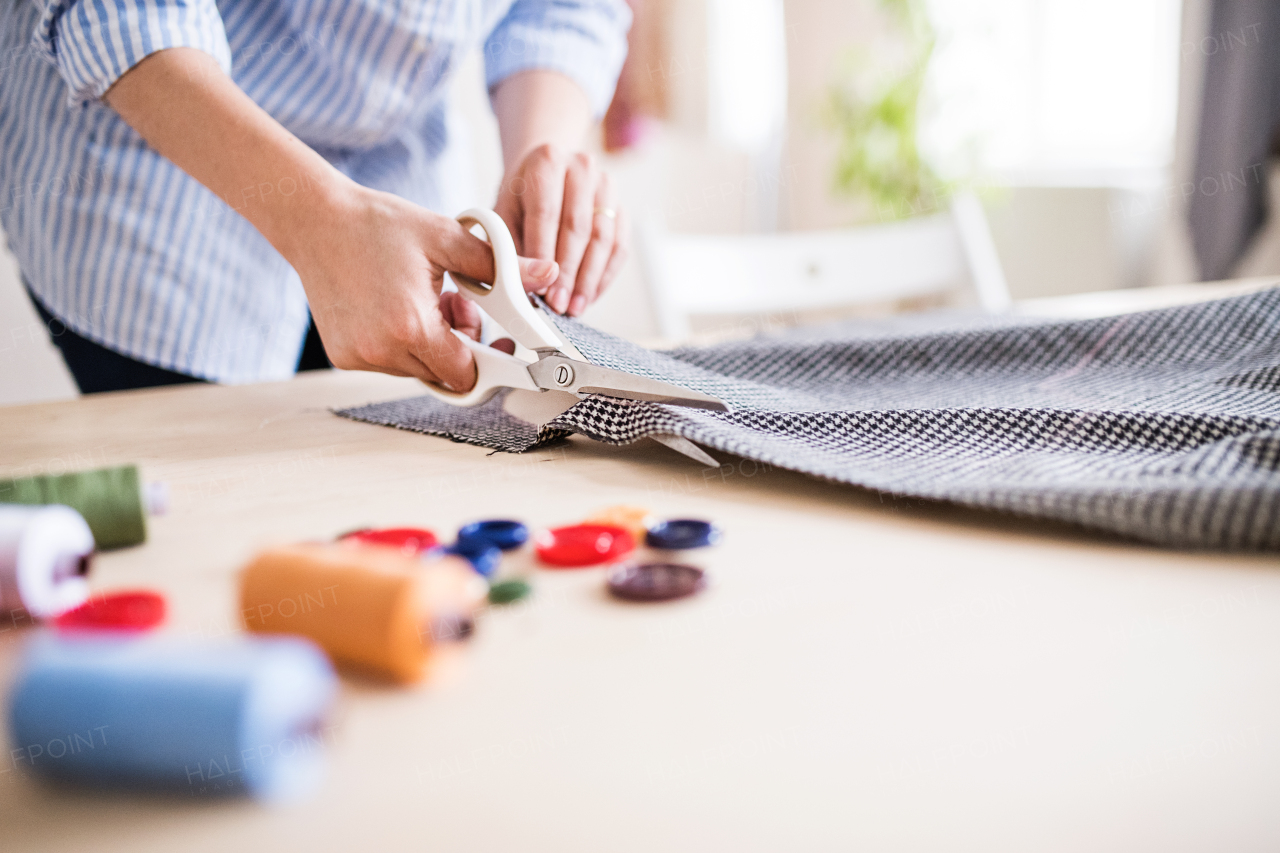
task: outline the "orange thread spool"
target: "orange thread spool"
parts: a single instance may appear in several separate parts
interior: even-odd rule
[[[454,637],[442,636],[441,625],[468,626],[485,593],[485,583],[459,558],[446,558],[426,565],[394,548],[312,544],[272,548],[257,555],[242,572],[240,601],[242,620],[251,632],[300,634],[320,644],[337,665],[357,669],[401,683],[417,682],[424,676],[433,643]]]

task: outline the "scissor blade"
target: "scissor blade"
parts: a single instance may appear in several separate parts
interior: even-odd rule
[[[720,399],[679,385],[556,355],[549,355],[529,366],[529,373],[542,389],[567,391],[580,395],[592,393],[632,400],[663,403],[716,411],[729,411],[729,407]]]

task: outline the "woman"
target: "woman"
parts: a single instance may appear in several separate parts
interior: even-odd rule
[[[578,149],[591,122],[607,105],[623,58],[629,13],[619,0],[0,0],[0,218],[29,289],[83,392],[190,381],[246,382],[285,378],[297,367],[310,315],[334,366],[412,376],[463,391],[474,385],[474,362],[449,327],[479,335],[475,306],[441,289],[445,270],[489,280],[493,266],[486,247],[451,218],[468,201],[459,193],[469,166],[445,97],[451,74],[469,50],[482,44],[491,101],[500,126],[505,172],[496,206],[516,237],[526,289],[543,294],[554,310],[578,315],[610,284],[626,256],[625,230],[607,177]]]

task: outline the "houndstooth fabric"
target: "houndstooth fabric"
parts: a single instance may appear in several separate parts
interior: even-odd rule
[[[1072,321],[938,319],[881,325],[844,324],[701,348],[652,352],[563,317],[555,321],[590,361],[718,395],[734,408],[730,414],[598,397],[587,398],[540,430],[503,413],[501,397],[474,409],[458,409],[425,397],[343,411],[346,416],[512,451],[525,450],[572,431],[615,445],[662,433],[680,435],[709,448],[843,482],[893,493],[1064,521],[1169,546],[1280,550],[1280,289],[1246,296],[1103,319]]]

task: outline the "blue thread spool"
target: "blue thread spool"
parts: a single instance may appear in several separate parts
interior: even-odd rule
[[[459,529],[456,540],[460,543],[466,540],[477,540],[484,541],[504,551],[519,548],[528,540],[529,533],[527,526],[520,522],[512,520],[485,520],[468,524]]]
[[[184,796],[247,794],[265,800],[291,800],[310,792],[322,779],[325,750],[332,741],[322,722],[336,692],[336,679],[326,657],[312,643],[295,638],[243,639],[213,644],[113,637],[62,639],[41,637],[30,647],[12,695],[10,714],[14,763],[57,780],[105,787],[154,790]]]

